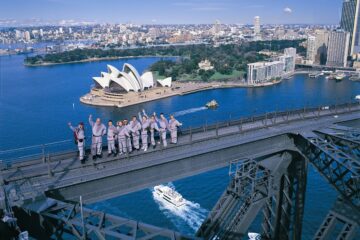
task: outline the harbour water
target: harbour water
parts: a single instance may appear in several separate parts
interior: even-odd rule
[[[88,130],[87,118],[90,113],[105,120],[111,119],[116,120],[131,116],[144,109],[151,113],[155,112],[174,113],[185,127],[193,127],[208,123],[212,123],[271,111],[348,102],[360,93],[360,83],[347,80],[340,82],[326,79],[322,76],[316,79],[309,78],[305,75],[298,75],[277,85],[261,88],[242,88],[211,90],[183,96],[178,96],[144,104],[121,109],[115,108],[92,107],[79,103],[79,97],[87,93],[92,82],[90,77],[100,75],[100,72],[106,70],[106,64],[111,64],[119,68],[125,62],[131,63],[141,72],[159,58],[124,59],[111,61],[93,62],[42,67],[23,67],[23,56],[0,56],[0,151],[3,150],[67,139],[72,137],[71,133],[67,126],[68,121],[75,123],[84,121]],[[94,204],[90,206],[114,214],[124,216],[152,224],[177,230],[184,233],[193,234],[203,219],[216,202],[224,190],[229,180],[227,167],[192,177],[179,180],[168,184],[181,193],[187,202],[185,211],[177,211],[163,205],[153,197],[152,189],[148,189]],[[306,196],[305,214],[303,226],[303,238],[308,239],[312,237],[336,199],[337,194],[310,165],[308,176]],[[220,106],[217,110],[208,110],[202,106],[211,99],[216,99]],[[252,226],[252,230],[257,231],[259,226]]]

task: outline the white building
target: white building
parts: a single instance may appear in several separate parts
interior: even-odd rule
[[[295,69],[295,63],[297,55],[297,51],[296,48],[285,48],[284,51],[284,55],[290,56],[293,57],[292,68],[291,66],[293,72]]]
[[[199,70],[200,69],[204,70],[206,71],[214,69],[214,66],[212,66],[210,61],[207,59],[204,60],[198,63]]]
[[[316,37],[314,36],[308,36],[307,43],[307,51],[306,58],[312,65],[315,61],[316,51]]]
[[[107,65],[107,72],[101,72],[101,77],[93,77],[95,84],[95,88],[100,89],[104,89],[111,92],[129,92],[131,91],[136,92],[140,92],[154,87],[155,83],[152,72],[146,72],[140,76],[136,69],[131,65],[126,62],[123,66],[122,72],[115,67],[111,65]],[[171,87],[172,83],[172,79],[170,78],[156,81],[162,86]]]
[[[252,85],[256,84],[260,84],[268,82],[282,77],[284,70],[284,63],[281,61],[275,61],[271,62],[259,62],[248,64],[248,71],[247,80],[248,84]]]
[[[329,39],[327,55],[327,60],[326,65],[330,66],[341,67],[346,67],[347,63],[347,58],[349,50],[350,33],[343,31],[333,31],[329,33]]]
[[[257,40],[261,40],[261,31],[260,22],[260,18],[259,16],[255,16],[254,21],[254,40],[259,41]]]
[[[31,40],[31,36],[29,31],[25,31],[24,35],[25,41],[29,42]]]

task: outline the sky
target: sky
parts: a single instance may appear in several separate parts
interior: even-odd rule
[[[11,20],[26,22],[32,19],[39,19],[43,21],[59,21],[63,20],[84,21],[102,23],[123,23],[130,22],[138,24],[171,24],[212,23],[217,19],[224,23],[238,23],[243,24],[252,23],[254,16],[261,16],[261,24],[294,24],[298,23],[315,24],[338,24],[340,19],[342,0],[125,0],[9,0],[1,0],[0,9],[0,21]]]

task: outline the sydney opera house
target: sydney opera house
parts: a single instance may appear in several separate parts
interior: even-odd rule
[[[107,65],[107,72],[101,72],[101,77],[93,77],[93,79],[95,84],[94,88],[99,90],[101,89],[107,92],[114,93],[141,92],[150,89],[157,86],[164,87],[171,87],[172,83],[171,77],[165,79],[159,80],[154,80],[152,72],[146,72],[141,75],[138,72],[131,64],[125,63],[123,66],[122,71],[111,65]]]

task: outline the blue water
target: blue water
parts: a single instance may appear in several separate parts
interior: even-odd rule
[[[360,93],[360,83],[352,82],[348,80],[337,82],[323,78],[311,79],[304,75],[298,75],[291,79],[271,87],[251,89],[240,88],[234,89],[212,90],[184,96],[174,97],[121,109],[96,107],[84,105],[79,102],[79,97],[88,92],[92,83],[91,77],[100,75],[100,71],[106,71],[106,64],[111,64],[120,68],[125,61],[132,64],[141,72],[159,58],[130,59],[32,68],[23,66],[23,56],[2,56],[0,62],[0,150],[8,149],[62,140],[71,138],[71,133],[66,125],[68,121],[75,123],[81,120],[87,122],[87,118],[90,113],[105,120],[110,119],[116,120],[131,116],[143,109],[153,112],[175,113],[185,127],[194,126],[272,111],[309,106],[328,105],[338,103],[348,102]],[[177,230],[186,233],[193,234],[203,219],[216,202],[228,183],[228,169],[224,168],[188,178],[179,180],[169,184],[182,194],[187,201],[187,208],[182,212],[168,209],[153,197],[151,189],[145,189],[141,191],[95,204],[91,207],[111,213],[136,219],[144,222]],[[336,198],[337,194],[323,179],[315,170],[310,167],[308,175],[305,214],[303,228],[304,240],[312,237]],[[211,99],[216,99],[221,106],[215,110],[205,110],[202,106]]]

